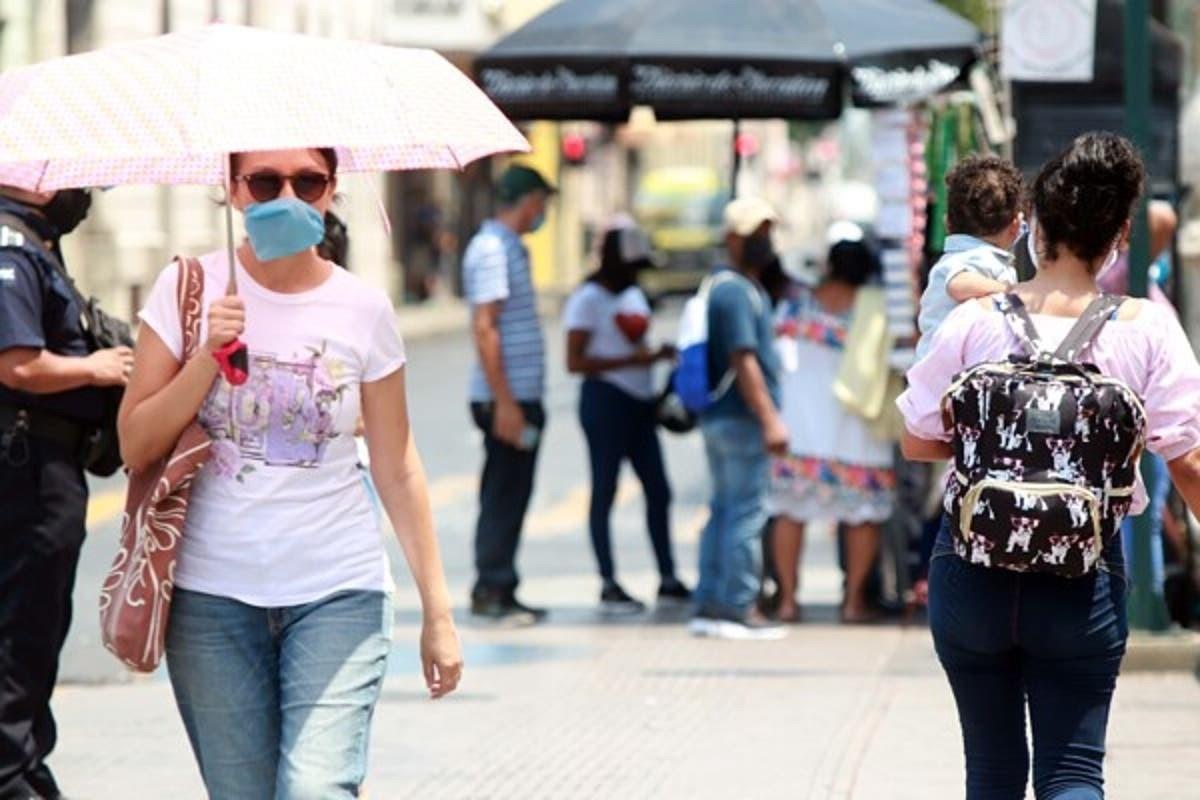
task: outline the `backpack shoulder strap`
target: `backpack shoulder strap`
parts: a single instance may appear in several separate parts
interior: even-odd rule
[[[1041,338],[1025,305],[1015,293],[1010,293],[997,300],[998,310],[1003,314],[1010,329],[1027,351],[1030,356],[1037,357],[1045,353],[1045,349],[1041,342]]]
[[[178,273],[176,295],[183,336],[183,355],[185,361],[195,353],[200,344],[200,334],[203,306],[204,284],[204,271],[197,258],[180,256],[175,259],[178,266]]]
[[[731,269],[726,269],[710,277],[707,289],[709,293],[718,286],[724,283],[734,282],[742,285],[743,290],[746,291],[756,314],[761,314],[764,308],[763,301],[757,286],[747,278]]]
[[[1087,308],[1069,332],[1054,354],[1055,358],[1068,362],[1074,362],[1086,349],[1092,345],[1105,326],[1126,299],[1124,296],[1101,294]]]

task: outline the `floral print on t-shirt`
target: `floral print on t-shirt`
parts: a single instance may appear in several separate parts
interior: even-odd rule
[[[250,375],[246,383],[235,388],[222,377],[213,386],[200,412],[200,423],[213,439],[210,467],[220,477],[242,481],[260,465],[311,469],[321,464],[328,442],[339,436],[335,424],[346,389],[351,387],[352,371],[338,360],[327,355],[324,344],[320,350],[310,349],[307,357],[286,361],[273,355],[252,352],[249,357]]]

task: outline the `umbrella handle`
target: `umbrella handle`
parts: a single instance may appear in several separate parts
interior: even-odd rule
[[[213,353],[219,365],[221,373],[227,382],[234,386],[240,386],[246,383],[249,375],[248,368],[248,353],[245,343],[239,339],[235,339]]]
[[[227,382],[234,386],[240,386],[246,383],[249,373],[248,352],[245,343],[239,339],[235,339],[213,353],[219,364],[221,372]],[[234,250],[232,208],[233,181],[231,173],[231,158],[227,153],[224,157],[225,163],[226,191],[225,206],[228,271],[227,295],[237,295],[236,277],[236,255]]]

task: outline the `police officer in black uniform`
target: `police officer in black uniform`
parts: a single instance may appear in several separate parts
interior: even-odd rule
[[[59,239],[73,230],[87,214],[91,195],[83,189],[43,194],[0,186],[0,800],[24,800],[62,797],[44,760],[54,747],[57,730],[48,704],[57,678],[59,654],[69,627],[76,567],[85,532],[87,489],[83,469],[84,438],[103,412],[100,387],[124,385],[132,368],[132,352],[124,347],[89,352],[81,321],[82,310],[62,271]]]

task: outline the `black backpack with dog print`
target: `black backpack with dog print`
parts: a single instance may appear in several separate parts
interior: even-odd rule
[[[1032,320],[1019,298],[1010,294],[996,302],[1026,352],[1002,362],[986,362],[967,369],[956,377],[942,401],[944,423],[954,434],[954,471],[948,485],[945,505],[952,522],[955,550],[961,558],[978,565],[1075,577],[1090,573],[1099,560],[1104,544],[1115,534],[1131,505],[1139,458],[1145,443],[1146,416],[1141,399],[1121,381],[1105,376],[1092,364],[1078,361],[1125,299],[1104,294],[1091,304],[1054,354],[1043,349]]]

